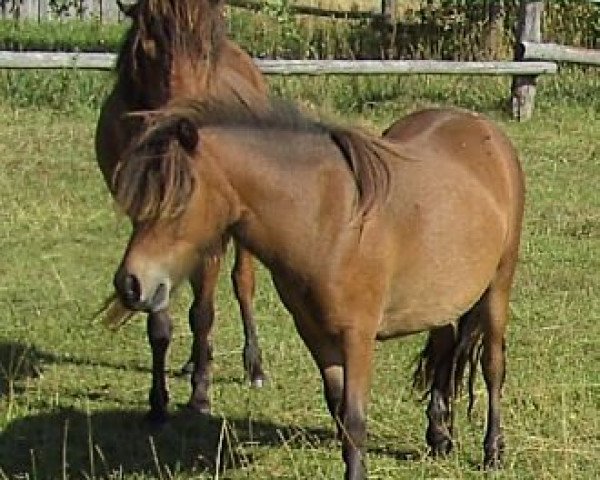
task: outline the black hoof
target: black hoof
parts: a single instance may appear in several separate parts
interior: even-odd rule
[[[490,455],[489,457],[486,455],[483,466],[484,470],[490,471],[499,470],[502,468],[502,462],[501,458],[496,455]]]
[[[452,452],[453,446],[453,441],[449,438],[444,438],[444,439],[430,446],[431,448],[431,453],[433,457],[442,457],[446,456]]]
[[[446,428],[442,430],[436,429],[428,429],[426,436],[428,444],[431,450],[431,455],[434,457],[442,457],[448,455],[452,451],[453,447],[453,441]]]
[[[483,466],[485,470],[497,470],[502,468],[502,462],[504,451],[504,447],[503,443],[499,442],[498,443],[488,448],[489,447],[485,447],[484,462]]]
[[[162,411],[151,410],[146,413],[144,418],[145,422],[152,428],[161,429],[168,421],[168,416],[166,412]]]
[[[187,408],[199,414],[206,415],[210,414],[211,409],[209,400],[190,400],[187,405]]]

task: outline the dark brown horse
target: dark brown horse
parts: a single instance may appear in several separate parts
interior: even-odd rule
[[[510,142],[493,123],[476,114],[455,110],[428,110],[410,115],[392,126],[383,139],[355,131],[311,122],[281,106],[259,120],[237,109],[224,110],[221,105],[204,104],[174,107],[145,132],[129,153],[116,178],[117,198],[136,222],[126,253],[115,276],[116,292],[129,309],[159,311],[168,304],[170,291],[224,234],[230,234],[259,258],[270,271],[279,294],[322,374],[327,404],[342,437],[347,479],[365,478],[363,459],[366,435],[366,417],[375,341],[430,330],[418,374],[431,389],[427,441],[435,453],[446,453],[451,447],[451,403],[469,361],[474,362],[481,347],[481,363],[488,392],[488,419],[484,447],[486,466],[498,465],[503,448],[500,420],[500,392],[504,377],[504,342],[510,291],[517,258],[524,202],[524,181],[517,155]]]
[[[188,97],[197,99],[212,96],[236,100],[250,108],[257,108],[266,102],[266,86],[263,78],[250,57],[226,37],[221,0],[140,0],[133,5],[122,8],[132,21],[117,60],[117,79],[113,90],[103,106],[97,128],[96,141],[97,161],[110,188],[116,167],[124,160],[123,153],[135,139],[144,126],[144,117],[128,115],[133,112],[153,110],[163,107],[174,99]],[[214,316],[213,299],[224,242],[190,273],[194,301],[189,313],[189,320],[194,336],[191,358],[187,366],[191,373],[199,407],[206,411],[209,407],[208,387],[211,356],[210,334]],[[252,256],[236,245],[236,254],[232,277],[235,293],[239,302],[245,335],[243,358],[246,370],[252,384],[260,387],[264,379],[255,325],[251,308],[254,286],[254,273]],[[150,400],[151,407],[150,418],[160,421],[164,418],[167,399],[163,394],[165,382],[165,356],[171,334],[171,322],[167,310],[152,312],[148,319],[148,334],[153,354],[153,378]]]

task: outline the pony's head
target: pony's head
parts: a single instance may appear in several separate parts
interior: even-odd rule
[[[132,310],[159,311],[167,306],[171,289],[190,273],[202,258],[221,245],[222,235],[230,220],[228,204],[214,176],[210,155],[202,155],[198,126],[193,117],[182,112],[168,111],[158,115],[125,155],[125,159],[115,173],[114,184],[117,203],[133,221],[133,229],[127,249],[113,281],[118,295],[125,306]]]
[[[128,92],[127,98],[133,100],[138,108],[155,108],[165,103],[172,93],[173,81],[171,74],[177,61],[185,65],[183,74],[193,76],[191,70],[201,62],[203,71],[208,72],[219,52],[219,48],[225,36],[225,26],[223,16],[223,0],[139,0],[131,5],[118,2],[120,10],[131,20],[131,26],[126,35],[117,60],[117,69],[120,78]],[[195,84],[200,83],[195,78]]]

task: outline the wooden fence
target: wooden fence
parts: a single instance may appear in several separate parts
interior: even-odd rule
[[[469,61],[465,62],[425,60],[288,60],[255,59],[255,62],[264,74],[283,75],[358,75],[405,74],[511,75],[528,75],[553,74],[557,72],[557,65],[551,62],[483,61]],[[0,68],[9,69],[55,69],[72,68],[88,70],[111,70],[114,66],[117,55],[109,53],[23,52],[12,52],[0,51]]]
[[[560,45],[543,43],[542,28],[542,20],[545,1],[521,0],[520,8],[519,21],[517,28],[517,41],[515,47],[515,60],[525,62],[531,60],[546,60],[579,63],[600,66],[600,51],[596,50],[583,49]],[[514,76],[511,88],[511,96],[513,117],[522,120],[528,120],[533,114],[536,92],[537,76],[524,74]],[[589,0],[598,4],[600,0]]]
[[[12,19],[34,21],[40,22],[62,18],[85,19],[89,19],[93,18],[103,23],[114,23],[122,20],[123,16],[119,9],[115,0],[0,0],[0,18],[5,19]]]
[[[123,17],[117,6],[116,0],[0,0],[0,18],[24,19],[37,22],[61,18],[89,19],[93,18],[102,23],[113,23],[117,21],[121,21]],[[289,13],[319,16],[334,18],[348,18],[352,19],[371,18],[392,18],[395,12],[397,0],[373,0],[373,8],[369,10],[337,10],[301,5],[289,5]],[[245,9],[258,11],[264,8],[266,2],[257,0],[227,0],[227,4]]]
[[[544,1],[521,0],[521,6],[515,51],[515,61],[464,62],[421,60],[367,60],[351,61],[329,60],[255,60],[264,74],[294,75],[351,74],[447,74],[474,75],[513,75],[511,97],[514,117],[520,120],[526,120],[532,117],[536,90],[537,75],[557,73],[556,61],[564,61],[600,65],[600,52],[542,43],[541,23],[544,6]],[[0,52],[0,69],[25,69],[72,68],[105,70],[113,68],[115,58],[114,54],[94,54],[31,52]],[[93,16],[106,20],[110,18],[120,19],[116,0],[0,0],[3,16],[8,11],[20,18],[41,19],[57,1],[76,6],[76,13],[82,18]],[[387,19],[393,16],[396,0],[382,0],[382,11],[379,15]],[[229,0],[229,3],[248,8],[258,5],[255,0]],[[320,14],[312,9],[303,13]],[[496,0],[497,5],[503,5],[502,0]]]

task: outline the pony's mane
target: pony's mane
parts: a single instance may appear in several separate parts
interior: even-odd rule
[[[182,212],[194,189],[194,178],[191,166],[191,158],[194,152],[182,147],[178,130],[183,120],[197,130],[208,127],[242,130],[251,133],[265,134],[287,131],[323,136],[335,144],[340,151],[356,183],[358,193],[357,214],[364,217],[387,198],[390,179],[390,170],[384,154],[398,155],[392,144],[381,138],[353,129],[336,126],[312,119],[302,113],[290,102],[272,99],[267,108],[257,111],[237,102],[226,102],[213,98],[205,101],[189,100],[175,102],[160,111],[151,113],[152,120],[132,147],[117,171],[114,179],[117,201],[133,219],[150,221],[165,218],[174,218]]]
[[[132,23],[126,34],[117,58],[116,68],[120,78],[130,89],[144,82],[140,72],[140,59],[150,57],[146,49],[153,51],[159,78],[168,79],[172,61],[175,56],[184,56],[193,62],[206,61],[208,67],[214,62],[226,37],[226,28],[223,13],[223,0],[139,0],[127,8],[127,14],[131,19]],[[169,87],[165,79],[165,88]]]
[[[182,147],[175,133],[178,123],[175,117],[158,121],[149,120],[149,125],[123,155],[126,160],[118,164],[113,176],[113,184],[117,203],[134,222],[154,222],[161,219],[176,218],[183,212],[193,191],[195,183],[189,154]]]

